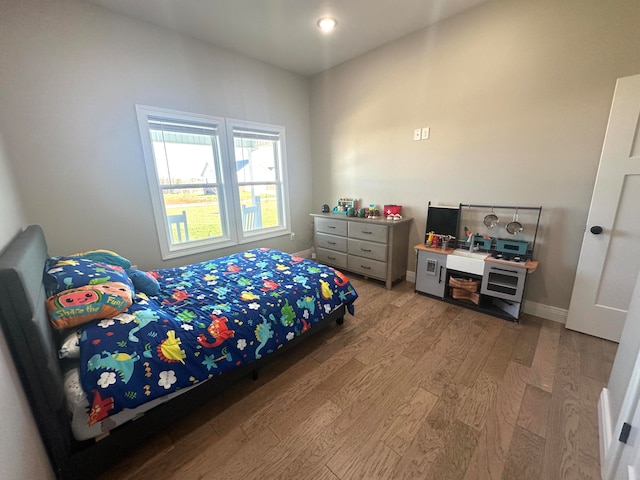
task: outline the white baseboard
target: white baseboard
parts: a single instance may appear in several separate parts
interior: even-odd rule
[[[605,472],[607,465],[606,459],[609,452],[609,448],[611,444],[612,432],[611,414],[610,409],[608,389],[603,387],[598,403],[599,442],[600,450],[601,478],[605,478]]]
[[[528,314],[560,323],[565,324],[568,316],[568,310],[543,304],[525,300],[523,306],[522,311]],[[410,271],[406,271],[406,279],[408,282],[415,283],[416,272]]]
[[[309,259],[311,258],[311,249],[307,249],[302,251],[294,253],[291,255]]]
[[[568,316],[568,310],[535,302],[525,300],[524,302],[522,311],[528,314],[560,323],[565,324]]]

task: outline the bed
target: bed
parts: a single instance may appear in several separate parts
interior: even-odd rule
[[[0,256],[0,320],[18,372],[57,478],[88,478],[102,472],[145,440],[244,376],[256,375],[259,367],[332,322],[342,324],[346,310],[352,311],[357,294],[345,276],[331,268],[272,249],[257,249],[189,266],[147,272],[156,290],[150,295],[132,286],[130,304],[122,306],[111,296],[113,285],[120,285],[125,298],[128,289],[121,283],[102,283],[110,277],[101,270],[103,276],[79,287],[64,269],[70,264],[78,271],[78,262],[49,257],[42,229],[34,224],[18,234]],[[87,313],[78,302],[98,299],[118,308],[117,313],[75,325],[66,314]],[[77,337],[78,358],[60,358],[68,337]],[[57,276],[58,287],[62,290],[52,293],[52,277]]]

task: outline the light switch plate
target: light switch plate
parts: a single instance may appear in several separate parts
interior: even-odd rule
[[[430,127],[425,127],[421,129],[421,138],[422,140],[426,140],[430,138]]]
[[[413,139],[416,141],[421,140],[421,129],[419,128],[415,129],[414,128],[414,132]]]

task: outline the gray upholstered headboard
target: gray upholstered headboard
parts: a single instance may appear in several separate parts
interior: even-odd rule
[[[13,358],[35,418],[50,456],[65,456],[64,452],[69,448],[70,430],[65,412],[61,373],[57,356],[57,343],[56,336],[50,327],[45,308],[45,292],[42,280],[45,261],[48,257],[46,243],[42,229],[33,224],[18,234],[0,255],[0,320]]]

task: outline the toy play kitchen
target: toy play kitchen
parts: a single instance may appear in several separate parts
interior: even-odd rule
[[[534,251],[542,207],[510,206],[463,204],[456,206],[434,206],[428,205],[425,241],[415,247],[417,253],[416,292],[428,295],[452,303],[513,321],[518,321],[523,300],[527,276],[538,268],[538,262],[534,260]]]

